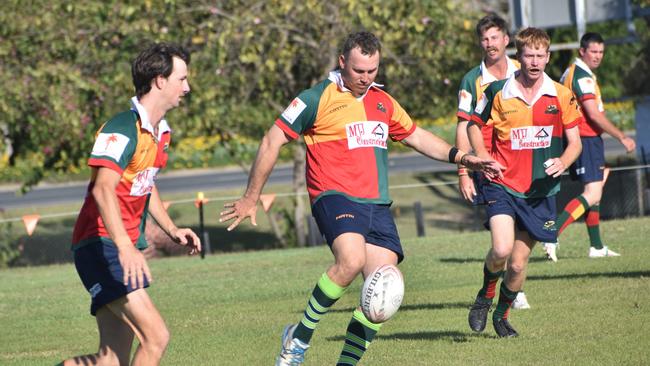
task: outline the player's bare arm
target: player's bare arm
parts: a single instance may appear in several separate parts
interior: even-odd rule
[[[167,235],[178,244],[184,246],[188,246],[190,254],[195,254],[201,252],[201,243],[199,238],[190,228],[179,228],[175,225],[165,209],[156,186],[154,186],[151,193],[148,209],[149,212],[156,222]]]
[[[598,102],[594,99],[587,99],[582,104],[582,108],[583,112],[589,120],[593,122],[601,128],[601,129],[615,138],[623,145],[628,153],[634,151],[636,146],[634,139],[628,137],[621,131],[606,117],[605,113],[598,109]]]
[[[141,287],[144,283],[144,276],[151,283],[153,279],[143,254],[135,248],[128,235],[124,226],[116,193],[116,188],[119,183],[121,178],[120,174],[110,168],[99,167],[96,179],[91,193],[96,201],[100,213],[110,237],[116,245],[119,252],[119,259],[124,271],[123,281],[126,286],[130,282],[133,288]]]
[[[554,177],[559,177],[578,157],[582,150],[582,146],[578,127],[577,126],[564,130],[566,142],[567,140],[567,145],[561,156],[558,158],[549,159],[549,166],[545,169],[545,173]]]
[[[488,178],[492,179],[501,175],[502,167],[495,161],[489,158],[485,159],[474,156],[460,150],[455,154],[453,162],[449,160],[452,146],[442,139],[426,130],[417,127],[413,133],[403,140],[405,143],[424,155],[439,161],[448,161],[457,164],[461,164],[471,169],[482,171]]]
[[[468,138],[471,145],[477,156],[485,159],[490,157],[489,153],[487,152],[481,131],[480,126],[473,122],[469,122],[467,129]]]
[[[256,218],[257,202],[264,186],[278,158],[281,147],[290,141],[282,130],[278,126],[273,125],[261,141],[257,154],[256,159],[250,173],[247,188],[243,196],[239,200],[224,204],[224,209],[220,214],[220,222],[226,222],[234,219],[234,222],[226,229],[230,231],[237,227],[245,218],[250,217],[252,225],[256,225]]]
[[[473,180],[470,177],[465,166],[459,164],[459,173],[458,171],[459,179],[459,189],[464,199],[469,202],[473,202],[473,197],[476,196],[476,192]],[[456,135],[455,142],[460,151],[470,151],[472,148],[468,136],[467,129],[469,121],[460,118],[456,127]]]

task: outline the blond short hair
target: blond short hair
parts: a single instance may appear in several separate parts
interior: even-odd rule
[[[524,29],[517,33],[515,37],[515,45],[518,56],[522,52],[524,47],[527,46],[534,49],[541,48],[546,48],[547,52],[548,52],[550,45],[550,38],[547,33],[543,30],[538,28],[529,27]]]

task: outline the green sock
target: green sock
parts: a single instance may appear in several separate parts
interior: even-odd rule
[[[355,310],[348,326],[344,346],[336,366],[356,366],[359,361],[367,349],[375,335],[379,330],[382,324],[376,324],[369,321],[360,310],[356,309]]]
[[[508,318],[510,308],[512,303],[515,299],[519,291],[512,291],[506,287],[505,282],[502,282],[500,288],[500,293],[498,302],[495,310],[493,314],[493,319],[504,318]]]
[[[335,283],[324,273],[315,287],[305,310],[301,321],[296,328],[293,334],[294,338],[297,338],[303,342],[308,344],[318,323],[322,317],[329,309],[343,294],[347,287],[341,287]]]
[[[599,219],[599,203],[590,207],[589,208],[586,214],[585,221],[587,227],[588,233],[590,240],[590,245],[596,249],[603,249],[603,244],[600,236]]]
[[[484,274],[484,279],[483,286],[478,292],[477,296],[488,299],[492,299],[495,297],[495,293],[496,285],[499,279],[503,275],[504,271],[503,270],[495,272],[490,272],[488,269],[486,264],[484,264],[483,272]]]

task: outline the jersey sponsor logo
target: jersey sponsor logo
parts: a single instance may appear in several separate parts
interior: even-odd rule
[[[293,124],[306,107],[306,105],[300,98],[296,97],[283,112],[282,116],[288,123]]]
[[[95,156],[106,156],[118,161],[119,161],[129,141],[128,137],[119,133],[100,133],[97,138],[93,147],[91,154]]]
[[[471,112],[472,94],[465,90],[460,90],[459,93],[458,98],[459,102],[458,109],[463,111],[470,112]]]
[[[580,88],[580,91],[584,94],[595,94],[596,92],[596,85],[593,79],[589,77],[584,77],[577,80],[578,84]]]
[[[512,128],[510,132],[511,144],[511,149],[514,150],[541,149],[550,147],[552,138],[553,126],[527,126],[529,127]]]
[[[344,108],[348,107],[348,104],[345,104],[337,106],[336,107],[332,109],[327,113],[334,113],[339,111]]]
[[[482,114],[488,102],[487,98],[485,94],[482,94],[478,101],[475,109],[475,113],[480,114]]]
[[[549,220],[551,221],[546,221],[543,226],[543,229],[546,230],[551,231],[555,231],[557,230],[555,226],[555,221]]]
[[[387,149],[388,125],[382,122],[374,121],[364,121],[347,124],[346,127],[346,132],[348,143],[349,150],[364,147],[377,147]]]
[[[159,168],[154,167],[150,167],[137,173],[132,183],[130,195],[133,196],[142,196],[146,195],[150,193],[154,185],[154,180]]]
[[[385,108],[381,102],[378,102],[377,105],[377,110],[381,111],[382,112],[386,113],[386,109]]]

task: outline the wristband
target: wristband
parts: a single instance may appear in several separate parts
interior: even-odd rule
[[[455,158],[459,151],[456,147],[452,146],[450,150],[449,149],[448,159],[450,163],[456,163]]]
[[[468,174],[468,170],[465,168],[459,168],[458,171],[458,176],[467,176]]]

